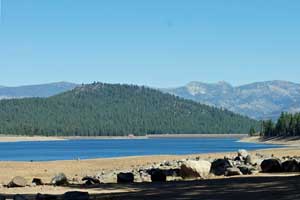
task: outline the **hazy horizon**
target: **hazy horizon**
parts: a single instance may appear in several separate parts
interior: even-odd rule
[[[91,84],[95,82],[105,83],[110,84],[125,84],[132,85],[130,84],[141,86],[143,86],[155,88],[162,88],[160,89],[167,88],[175,88],[184,86],[192,82],[196,82],[208,84],[216,84],[224,82],[231,85],[231,86],[236,87],[242,86],[250,84],[258,83],[263,82],[270,82],[277,81],[290,82],[296,84],[300,84],[300,83],[292,81],[282,80],[274,80],[256,81],[251,82],[239,85],[235,85],[227,81],[222,80],[215,82],[207,82],[196,80],[192,80],[182,85],[179,85],[171,87],[165,87],[163,86],[157,87],[149,85],[141,84],[128,83],[124,82],[125,83],[119,82],[105,82],[98,80],[99,81],[95,80],[96,81],[78,83],[69,81],[62,80],[62,81],[43,82],[39,83],[31,83],[23,85],[4,85],[0,83],[0,87],[14,87],[31,86],[38,85],[51,84],[62,83],[79,84],[77,85],[84,84]]]

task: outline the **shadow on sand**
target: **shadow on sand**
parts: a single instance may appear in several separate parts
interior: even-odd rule
[[[300,176],[295,176],[293,177],[251,177],[231,178],[211,180],[177,182],[157,183],[138,183],[126,185],[114,184],[109,184],[93,186],[72,185],[67,188],[75,191],[79,189],[92,189],[100,192],[103,190],[111,190],[112,194],[99,194],[91,195],[91,199],[98,200],[143,200],[147,199],[152,200],[160,200],[164,199],[173,200],[188,200],[192,199],[199,200],[231,200],[235,199],[244,200],[291,200],[300,199]],[[123,189],[134,190],[134,192],[115,193],[115,191],[119,189]],[[30,200],[35,199],[35,195],[26,195]],[[58,200],[62,198],[58,196]]]

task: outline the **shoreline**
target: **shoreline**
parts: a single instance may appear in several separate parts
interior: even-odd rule
[[[259,136],[255,136],[251,137],[248,137],[240,139],[239,142],[250,143],[266,144],[283,145],[286,147],[299,147],[300,149],[300,137],[277,137],[263,138]]]
[[[0,174],[0,194],[12,194],[16,193],[23,194],[35,194],[39,193],[56,194],[60,194],[73,189],[66,187],[40,186],[36,187],[14,188],[6,188],[1,186],[7,184],[13,177],[18,176],[23,177],[30,183],[33,178],[41,178],[44,183],[50,183],[53,176],[59,173],[65,173],[70,180],[76,180],[80,182],[82,177],[89,176],[94,176],[102,172],[121,171],[125,172],[134,169],[156,165],[166,161],[183,160],[189,158],[198,158],[206,160],[212,160],[220,158],[236,156],[237,152],[222,152],[218,153],[208,153],[188,155],[172,155],[150,156],[141,156],[112,158],[106,158],[82,160],[55,161],[39,162],[25,162],[3,161],[0,162],[0,170],[2,173]],[[249,151],[250,155],[262,154],[268,157],[277,156],[275,157],[294,156],[300,156],[300,148],[293,147],[289,146],[284,148],[268,149]],[[274,177],[277,176],[294,176],[295,174],[275,174],[270,175],[266,174],[257,174],[249,176],[243,177],[240,178],[270,176]],[[110,191],[93,190],[91,187],[83,190],[86,191],[100,194],[107,193],[113,193],[118,190]],[[221,180],[229,180],[232,178],[222,177],[215,177]],[[174,182],[174,184],[180,184],[180,182]],[[216,179],[213,176],[212,179]]]
[[[170,139],[191,138],[232,138],[241,139],[247,137],[247,135],[245,134],[163,134],[159,135],[155,135],[137,136],[32,136],[4,135],[0,135],[0,143],[5,142],[29,142],[54,141],[75,140],[95,140],[114,139],[118,140],[125,139]]]
[[[67,139],[60,137],[55,137],[37,136],[13,136],[1,135],[0,138],[0,143],[4,143],[4,142],[8,143],[15,142],[31,142],[52,141],[62,141]]]
[[[135,156],[111,158],[103,158],[79,160],[36,161],[32,162],[16,161],[0,161],[0,194],[7,195],[19,194],[34,195],[38,193],[47,194],[60,195],[69,191],[74,191],[74,186],[64,187],[46,185],[40,186],[32,186],[31,182],[33,178],[39,178],[45,183],[50,183],[52,178],[57,174],[64,173],[76,188],[75,191],[82,191],[101,196],[106,195],[112,195],[122,193],[126,195],[132,192],[137,192],[136,187],[152,185],[160,187],[168,184],[172,187],[187,183],[192,185],[205,182],[217,182],[222,184],[222,188],[227,185],[228,181],[255,179],[261,178],[263,184],[265,178],[285,180],[283,179],[290,177],[298,177],[300,173],[292,173],[266,174],[260,173],[252,175],[233,177],[234,178],[224,176],[212,177],[208,179],[197,182],[171,181],[164,184],[148,183],[135,183],[132,185],[124,185],[107,183],[94,187],[85,187],[81,181],[82,177],[89,176],[95,177],[102,173],[121,172],[128,172],[134,169],[147,168],[156,166],[167,161],[171,162],[181,160],[198,158],[205,160],[212,160],[220,158],[237,156],[237,152],[220,152],[216,153],[203,153],[184,155],[161,155]],[[292,157],[300,155],[300,145],[285,145],[279,148],[263,149],[248,151],[251,156],[263,155],[268,158],[275,157],[281,158],[288,156]],[[16,176],[24,177],[27,182],[30,186],[18,188],[8,188],[3,186],[7,184]],[[258,138],[243,138],[242,137],[241,142],[256,142]],[[47,138],[32,137],[36,139],[50,139],[46,137]],[[51,139],[61,139],[51,137]]]

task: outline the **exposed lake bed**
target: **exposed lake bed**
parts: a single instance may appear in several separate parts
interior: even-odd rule
[[[159,166],[161,162],[191,159],[199,158],[197,159],[212,160],[227,157],[234,157],[238,154],[235,152],[228,152],[224,153],[210,153],[190,155],[172,155],[150,156],[140,156],[116,158],[108,158],[81,160],[60,161],[38,162],[12,162],[4,161],[0,162],[0,175],[1,185],[6,185],[13,177],[18,176],[24,177],[30,186],[13,188],[0,187],[0,194],[20,194],[33,195],[30,199],[34,199],[37,193],[48,194],[62,194],[68,191],[81,191],[88,192],[97,196],[97,199],[105,199],[107,193],[114,195],[116,199],[119,199],[119,195],[123,194],[125,195],[136,194],[137,199],[143,199],[137,196],[141,193],[154,191],[163,194],[167,190],[185,185],[186,192],[191,192],[192,187],[199,191],[195,197],[202,196],[204,191],[196,189],[200,186],[206,188],[210,191],[210,195],[217,191],[214,185],[218,185],[219,188],[223,188],[227,191],[229,196],[234,196],[241,195],[238,188],[242,188],[254,195],[258,183],[263,191],[267,179],[268,182],[268,188],[272,187],[277,188],[279,181],[292,180],[296,178],[285,178],[283,177],[299,175],[299,173],[255,174],[256,175],[237,176],[237,178],[229,178],[224,176],[212,177],[208,180],[182,182],[152,183],[136,183],[132,185],[112,184],[102,184],[90,187],[91,186],[82,185],[81,178],[87,176],[95,176],[104,172],[108,173],[112,171],[121,171],[126,172],[145,167]],[[284,148],[250,151],[249,153],[254,156],[259,154],[268,157],[298,156],[300,152],[299,148],[289,147]],[[62,172],[65,174],[72,183],[70,186],[53,186],[49,185],[39,186],[32,186],[30,181],[34,178],[40,178],[45,183],[50,183],[53,176]],[[284,182],[287,188],[296,183],[298,179],[291,182]],[[288,191],[282,188],[275,190],[283,194],[289,193]],[[169,199],[172,199],[174,194],[170,194]],[[231,183],[236,186],[228,188]],[[188,195],[183,192],[183,196]],[[129,199],[134,199],[133,196]],[[78,181],[80,183],[74,184]]]

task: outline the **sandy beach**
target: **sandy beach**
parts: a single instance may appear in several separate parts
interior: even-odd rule
[[[0,135],[0,143],[3,142],[16,142],[37,141],[53,141],[68,140],[89,139],[139,139],[160,138],[236,138],[240,139],[245,138],[248,136],[244,134],[177,134],[175,135],[163,134],[162,135],[158,135],[136,136],[68,136],[70,137],[64,136],[58,136],[54,137],[50,136],[49,137],[43,136],[18,136]]]
[[[256,136],[254,137],[246,137],[239,140],[240,142],[257,143],[271,144],[284,145],[289,146],[300,147],[300,137],[279,137],[263,138]]]
[[[18,142],[35,141],[55,141],[66,140],[66,138],[60,137],[52,137],[36,136],[31,136],[33,137],[25,136],[0,136],[0,143],[3,142]]]
[[[190,181],[168,182],[163,184],[151,183],[136,183],[128,185],[112,184],[102,184],[95,187],[83,186],[81,180],[83,176],[94,176],[104,171],[130,171],[135,168],[143,167],[167,161],[179,160],[189,158],[211,159],[222,158],[225,156],[235,156],[236,152],[230,153],[214,153],[176,156],[172,155],[131,157],[100,159],[59,161],[41,162],[0,162],[0,194],[8,195],[21,194],[26,194],[31,199],[35,199],[36,193],[60,195],[68,191],[85,191],[90,193],[96,199],[158,199],[162,195],[165,199],[197,199],[202,196],[211,199],[220,199],[216,195],[216,191],[224,188],[224,199],[237,198],[243,197],[247,188],[251,188],[247,192],[251,193],[246,199],[256,198],[255,193],[258,187],[263,191],[266,188],[277,190],[279,199],[285,199],[282,195],[286,192],[292,193],[296,191],[295,187],[299,188],[300,173],[261,174],[261,173],[255,175],[239,176],[233,178],[223,177],[212,177],[208,180]],[[256,137],[250,138],[242,138],[241,142],[262,142],[274,144],[286,144],[284,148],[251,151],[250,155],[262,154],[268,157],[300,156],[300,142],[294,138],[290,142],[280,139],[264,141]],[[68,179],[72,180],[72,184],[65,187],[56,187],[48,185],[40,186],[29,186],[21,188],[10,188],[4,187],[14,176],[23,176],[30,185],[33,178],[38,178],[42,179],[44,183],[50,183],[52,177],[61,172],[65,173]],[[67,138],[43,137],[0,137],[0,141],[4,142],[25,141],[45,141],[62,140]],[[292,184],[294,189],[289,188],[285,190],[277,185],[286,184]],[[172,196],[168,191],[178,192],[182,191],[182,196]],[[280,192],[279,188],[285,191]]]
[[[114,170],[129,171],[134,168],[144,166],[148,166],[153,163],[157,163],[169,160],[169,161],[182,159],[199,157],[202,159],[208,159],[221,158],[225,156],[231,156],[236,155],[236,151],[231,153],[219,153],[203,154],[179,156],[171,156],[167,155],[163,156],[152,156],[132,157],[104,159],[83,160],[73,161],[63,161],[41,162],[0,162],[0,184],[5,185],[15,176],[21,176],[27,179],[29,184],[33,178],[41,178],[45,183],[49,183],[54,175],[61,172],[65,173],[69,179],[78,180],[87,175],[93,176],[100,172],[105,171]],[[61,194],[65,192],[74,190],[74,188],[72,187],[35,186],[37,187],[13,188],[0,187],[0,194],[14,194],[18,193],[23,194],[35,194],[39,193],[56,194]],[[276,157],[291,156],[300,156],[300,148],[292,147],[287,147],[280,149],[276,149],[260,150],[251,152],[252,155],[258,153],[266,155],[271,157],[272,155]],[[122,192],[131,192],[136,191],[136,186],[128,187],[114,187],[107,189],[108,186],[101,185],[102,189],[96,188],[88,188],[80,187],[75,190],[86,191],[92,194],[117,193]],[[299,174],[277,174],[276,175],[260,174],[253,176],[255,177],[268,176],[266,177],[275,176],[294,176]],[[216,177],[216,180],[222,179],[226,177]]]

